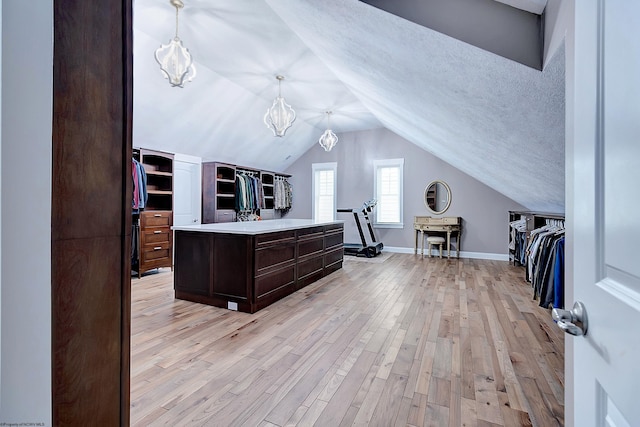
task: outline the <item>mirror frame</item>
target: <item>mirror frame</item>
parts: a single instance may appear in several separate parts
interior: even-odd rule
[[[452,196],[451,194],[451,190],[447,183],[441,180],[433,180],[425,187],[423,200],[425,205],[430,212],[437,215],[442,214],[447,211],[451,204],[451,200]],[[427,201],[427,192],[432,185],[438,186],[436,185],[441,184],[446,189],[447,193],[447,202],[443,209],[439,211],[432,209],[429,205]]]

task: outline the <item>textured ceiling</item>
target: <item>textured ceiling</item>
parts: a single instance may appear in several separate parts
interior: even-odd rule
[[[134,145],[200,156],[206,160],[220,160],[272,170],[283,170],[314,145],[326,126],[325,110],[332,110],[331,126],[336,133],[385,127],[439,157],[530,209],[556,211],[564,208],[564,51],[560,49],[542,72],[521,65],[387,13],[356,0],[188,0],[180,15],[180,36],[195,58],[198,76],[183,88],[173,88],[162,78],[152,52],[172,37],[175,30],[175,9],[165,0],[134,0]],[[276,74],[285,75],[281,93],[299,116],[284,138],[275,138],[261,120],[277,93]],[[532,4],[540,1],[517,0]]]

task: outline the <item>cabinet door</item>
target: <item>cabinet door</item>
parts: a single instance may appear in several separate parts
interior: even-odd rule
[[[174,217],[173,221],[175,225],[191,225],[200,223],[201,211],[201,190],[200,163],[186,162],[176,160],[174,163]]]
[[[216,205],[215,201],[216,197],[216,169],[214,163],[202,163],[202,213],[201,220],[203,224],[213,223],[216,222],[215,214],[216,210]]]

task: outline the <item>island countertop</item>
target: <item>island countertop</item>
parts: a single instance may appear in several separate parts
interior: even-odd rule
[[[334,224],[343,224],[344,220],[324,221],[318,221],[310,219],[274,219],[268,220],[236,222],[218,223],[177,226],[173,226],[172,229],[178,231],[186,231],[212,233],[236,234],[247,235],[256,235],[266,233],[291,230],[319,226]]]

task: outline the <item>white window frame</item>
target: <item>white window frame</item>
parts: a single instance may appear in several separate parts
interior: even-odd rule
[[[399,158],[397,159],[390,159],[374,160],[374,174],[373,178],[374,186],[374,194],[378,203],[375,208],[374,223],[374,227],[379,228],[404,228],[403,219],[403,188],[404,174],[403,170],[404,166],[404,158]],[[380,169],[394,167],[399,169],[399,204],[398,208],[399,212],[399,221],[395,222],[379,222],[379,211],[381,199],[380,189],[378,187],[378,181]]]
[[[317,205],[317,200],[319,196],[316,192],[316,173],[320,171],[325,171],[329,170],[333,172],[333,198],[332,221],[336,219],[337,199],[337,162],[329,162],[325,163],[312,163],[312,218],[317,221],[317,215],[316,211]]]

